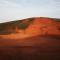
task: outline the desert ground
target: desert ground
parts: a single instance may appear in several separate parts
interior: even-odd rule
[[[7,40],[1,39],[0,40],[0,60],[60,60],[60,36],[37,36],[29,38],[25,39],[17,40],[12,40],[10,39],[11,40],[5,39]],[[21,41],[22,40],[24,41]]]
[[[56,19],[55,17],[55,19],[51,18],[38,17],[36,18],[30,18],[22,20],[15,21],[3,23],[0,24],[0,60],[60,60],[60,19]]]

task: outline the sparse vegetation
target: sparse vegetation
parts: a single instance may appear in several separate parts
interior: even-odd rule
[[[34,22],[35,18],[30,18],[26,19],[20,20],[8,22],[6,23],[1,23],[0,26],[0,34],[5,34],[16,33],[18,28],[19,29],[20,29],[24,30],[30,26],[30,24],[32,24]],[[60,19],[51,19],[54,20],[53,22],[49,23],[40,23],[41,27],[42,29],[43,27],[42,31],[45,31],[45,27],[47,30],[47,27],[55,26],[56,25],[58,30],[60,31],[60,26],[57,24],[60,24]]]
[[[27,20],[29,21],[23,22],[23,21],[20,23],[18,23],[18,28],[23,29],[25,30],[30,24],[31,23],[33,22],[34,18],[28,18]]]
[[[19,29],[23,29],[24,30],[28,27],[30,22],[32,21],[30,20],[26,23],[22,20],[20,21],[15,21],[11,22],[3,23],[0,24],[0,34],[5,34],[16,33],[15,29],[16,31],[16,27]],[[11,29],[11,30],[10,31],[10,29]]]
[[[25,30],[28,26],[28,24],[22,23],[21,22],[18,26],[18,28],[23,29]]]
[[[60,19],[55,19],[56,22],[60,22]]]
[[[28,18],[28,21],[31,22],[35,19],[33,18]]]

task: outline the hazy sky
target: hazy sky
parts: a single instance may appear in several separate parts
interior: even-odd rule
[[[14,20],[19,19],[27,18],[32,17],[36,17],[34,16],[39,17],[41,16],[42,17],[47,17],[60,18],[60,0],[0,0],[0,23],[3,22]]]

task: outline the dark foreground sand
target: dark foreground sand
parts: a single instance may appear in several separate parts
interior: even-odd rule
[[[0,60],[60,60],[60,36],[35,36],[37,37],[33,37],[21,40],[22,39],[18,40],[10,40],[1,38],[0,41]]]

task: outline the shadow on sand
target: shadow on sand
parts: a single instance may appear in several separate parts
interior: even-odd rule
[[[20,40],[18,40],[18,42],[16,40],[11,40],[11,41],[9,41],[11,43],[11,42],[14,43],[15,42],[16,44],[15,46],[14,45],[11,45],[11,46],[9,45],[9,46],[6,45],[6,46],[2,46],[2,45],[0,45],[0,60],[60,60],[60,36],[57,36],[57,35],[49,35],[49,36],[47,35],[46,36],[36,36],[36,37],[31,37],[31,38],[24,39],[25,43],[22,43],[20,42],[20,45],[18,43]],[[6,42],[8,43],[7,41],[9,40],[3,40],[3,38],[0,39],[0,42],[4,42],[5,44]],[[16,42],[17,42],[17,43]]]

